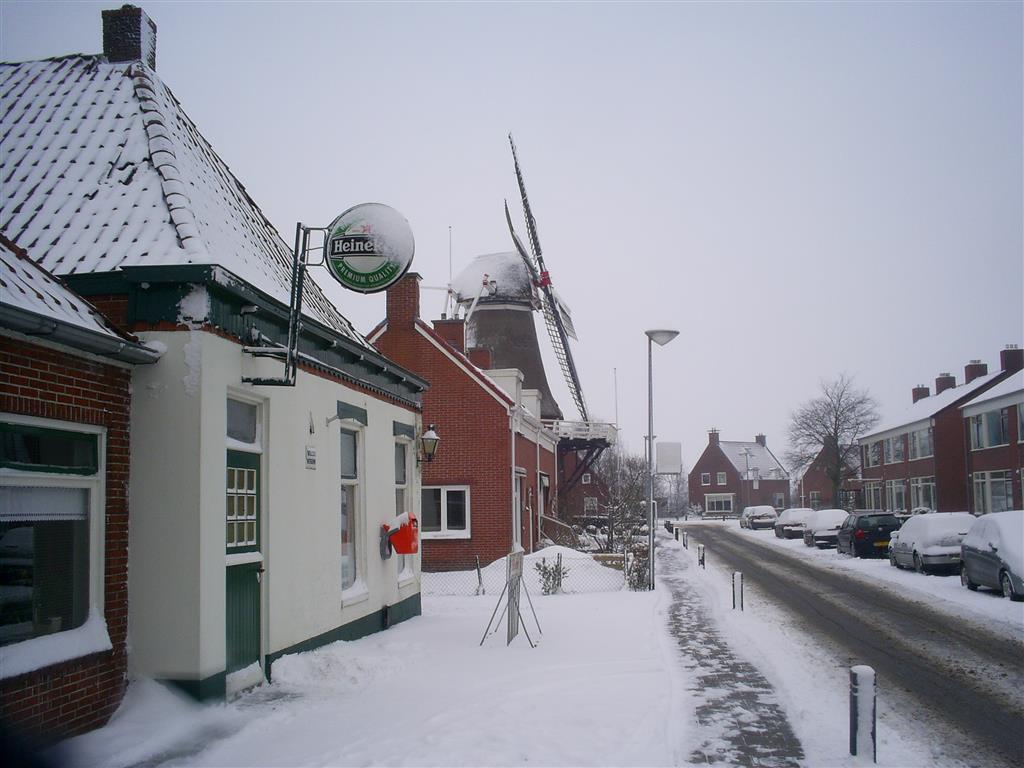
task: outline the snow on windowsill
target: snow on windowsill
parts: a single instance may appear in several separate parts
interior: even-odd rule
[[[227,450],[252,453],[262,453],[262,446],[260,442],[250,443],[244,442],[230,437],[226,437],[226,446]]]
[[[347,589],[342,591],[342,608],[367,601],[369,597],[369,592],[367,584],[362,581],[357,581],[352,586]]]
[[[0,679],[6,679],[95,653],[113,650],[104,618],[94,610],[85,624],[75,629],[34,638],[0,648]]]

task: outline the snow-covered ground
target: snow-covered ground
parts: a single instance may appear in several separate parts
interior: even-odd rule
[[[669,765],[683,763],[699,738],[693,714],[702,694],[688,690],[691,681],[667,626],[670,591],[661,587],[653,593],[609,592],[532,597],[544,635],[533,649],[523,634],[506,648],[503,630],[478,645],[497,600],[493,594],[476,597],[424,596],[424,615],[369,637],[281,659],[274,666],[274,681],[225,704],[198,706],[150,682],[133,683],[120,710],[107,727],[59,745],[64,759],[75,766],[182,765],[196,766],[445,765],[519,765],[588,766]],[[802,743],[808,766],[852,766],[848,754],[848,669],[767,601],[732,612],[729,574],[715,567],[696,569],[693,553],[659,530],[659,558],[676,558],[685,565],[682,577],[693,581],[728,644],[767,676]],[[879,766],[957,766],[942,750],[942,734],[905,721],[881,689],[879,701]],[[524,599],[525,627],[536,637],[532,616]]]

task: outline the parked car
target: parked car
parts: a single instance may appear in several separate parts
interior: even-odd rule
[[[757,505],[745,507],[740,516],[740,526],[751,529],[763,528],[762,529],[772,528],[777,520],[778,514],[772,505]]]
[[[814,510],[809,508],[790,508],[784,510],[778,517],[774,525],[775,535],[780,538],[802,538],[805,524],[808,518],[813,514]]]
[[[977,520],[972,514],[965,512],[937,513],[916,514],[905,522],[890,538],[889,557],[891,565],[898,567],[911,567],[920,572],[942,569],[958,569],[960,564],[960,550],[962,541]]]
[[[806,546],[816,546],[820,549],[831,548],[836,546],[838,530],[848,516],[848,511],[841,509],[821,509],[815,511],[808,519],[804,527],[803,539]]]
[[[837,531],[837,552],[859,557],[884,557],[887,553],[891,534],[900,528],[900,524],[895,515],[883,512],[856,512],[850,514]]]
[[[1012,600],[1024,600],[1024,509],[985,514],[978,518],[961,544],[961,583],[971,590],[976,590],[979,585],[1001,590],[1004,596]]]

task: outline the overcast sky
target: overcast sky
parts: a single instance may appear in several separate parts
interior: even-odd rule
[[[157,71],[289,244],[297,221],[322,227],[355,202],[382,201],[409,218],[418,244],[413,268],[430,287],[449,280],[449,226],[455,273],[479,253],[512,250],[501,205],[507,197],[520,232],[525,232],[506,133],[515,135],[542,246],[555,286],[572,308],[580,339],[573,350],[592,415],[613,421],[617,410],[624,443],[641,453],[647,415],[645,328],[671,327],[682,333],[655,354],[655,431],[660,439],[683,442],[684,461],[693,464],[715,426],[726,440],[749,440],[762,431],[781,458],[790,411],[817,392],[821,381],[849,371],[890,416],[909,404],[911,388],[949,370],[961,382],[966,361],[977,357],[997,368],[999,349],[1024,337],[1022,208],[1022,3],[492,4],[190,3],[145,2],[142,6],[158,26]],[[102,50],[100,10],[121,3],[15,2],[0,2],[0,60],[15,61]],[[330,289],[330,296],[364,333],[383,317],[385,300]],[[424,291],[424,318],[438,318],[445,294]],[[556,369],[548,373],[565,414],[575,410]]]

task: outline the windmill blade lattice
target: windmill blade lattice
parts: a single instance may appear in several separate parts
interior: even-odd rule
[[[541,304],[550,340],[563,375],[582,419],[589,422],[589,416],[578,375],[569,345],[568,336],[556,298],[553,291],[550,276],[544,264],[535,220],[530,207],[524,181],[512,135],[509,135],[518,185],[520,190],[531,250],[528,254],[514,231],[506,202],[506,215],[513,239],[535,282],[541,293]]]

